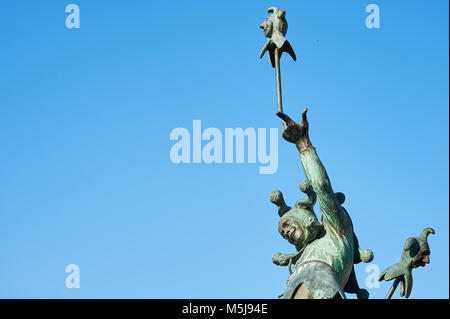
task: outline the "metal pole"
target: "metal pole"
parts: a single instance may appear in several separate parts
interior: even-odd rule
[[[281,82],[280,66],[280,62],[279,49],[277,48],[275,48],[274,53],[275,62],[277,91],[277,100],[278,112],[283,112],[282,101]]]
[[[386,299],[391,299],[391,298],[397,287],[400,282],[400,279],[398,278],[396,278],[393,284],[388,292],[388,293],[385,298]]]

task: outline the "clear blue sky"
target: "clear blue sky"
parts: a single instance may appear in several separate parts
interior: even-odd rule
[[[299,59],[282,58],[284,110],[297,120],[303,107],[309,107],[310,137],[330,175],[334,189],[347,195],[345,206],[351,215],[361,246],[373,250],[380,270],[398,261],[406,237],[418,235],[424,227],[434,227],[437,235],[429,237],[432,264],[414,271],[414,286],[411,298],[449,298],[449,224],[448,1],[125,1],[75,0],[81,11],[81,29],[67,29],[65,7],[71,1],[0,1],[0,250],[0,298],[274,298],[284,290],[288,269],[271,264],[274,252],[293,252],[293,248],[277,232],[278,215],[268,196],[273,189],[282,190],[289,205],[302,197],[297,185],[305,179],[295,147],[279,138],[279,168],[275,175],[259,175],[258,164],[173,164],[169,158],[171,130],[179,126],[192,130],[192,120],[201,119],[203,127],[230,128],[277,128],[275,80],[267,59],[257,58],[266,40],[258,26],[265,19],[267,8],[274,5],[286,10],[290,28],[287,35]],[[367,29],[365,6],[371,2],[380,5],[381,29]],[[65,288],[65,266],[72,263],[80,266],[80,289]],[[382,282],[380,289],[370,289],[371,297],[383,298],[391,284]],[[365,264],[355,266],[361,287],[365,287]]]

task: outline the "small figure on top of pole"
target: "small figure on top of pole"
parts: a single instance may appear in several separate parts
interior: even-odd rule
[[[285,17],[286,13],[285,11],[274,7],[270,7],[267,13],[272,13],[259,27],[264,30],[264,34],[268,39],[260,54],[260,58],[264,57],[265,52],[269,50],[269,57],[272,67],[276,69],[277,95],[278,113],[283,113],[282,102],[281,84],[280,61],[281,56],[284,51],[290,54],[294,61],[296,61],[296,55],[290,43],[285,37],[288,27],[288,25]]]

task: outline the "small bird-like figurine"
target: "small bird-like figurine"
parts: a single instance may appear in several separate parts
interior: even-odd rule
[[[268,8],[268,13],[272,13],[259,27],[264,30],[264,34],[268,39],[267,43],[266,43],[261,52],[260,57],[261,59],[263,57],[266,51],[269,51],[269,56],[272,67],[276,68],[275,67],[275,49],[278,49],[279,54],[278,58],[281,58],[282,53],[285,51],[290,54],[294,61],[296,61],[296,56],[294,51],[288,40],[285,37],[288,27],[288,25],[285,17],[286,13],[284,10],[279,9],[275,7]]]
[[[434,228],[425,228],[419,236],[408,238],[405,243],[402,253],[400,261],[383,271],[378,280],[380,281],[384,280],[388,281],[395,279],[394,283],[386,298],[390,299],[399,282],[400,284],[400,296],[408,298],[411,294],[413,282],[412,271],[413,268],[423,267],[430,262],[429,256],[431,252],[427,240],[428,234],[435,234]]]

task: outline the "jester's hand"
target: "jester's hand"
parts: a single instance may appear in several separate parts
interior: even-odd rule
[[[283,127],[282,130],[282,135],[284,139],[296,145],[300,152],[301,152],[307,148],[312,146],[309,137],[308,130],[309,126],[307,118],[307,109],[305,108],[302,113],[302,121],[299,123],[294,122],[289,116],[281,112],[276,112],[277,116],[281,118]]]
[[[273,256],[272,260],[274,264],[281,266],[286,266],[288,265],[290,260],[293,256],[294,255],[289,254],[277,253]]]

